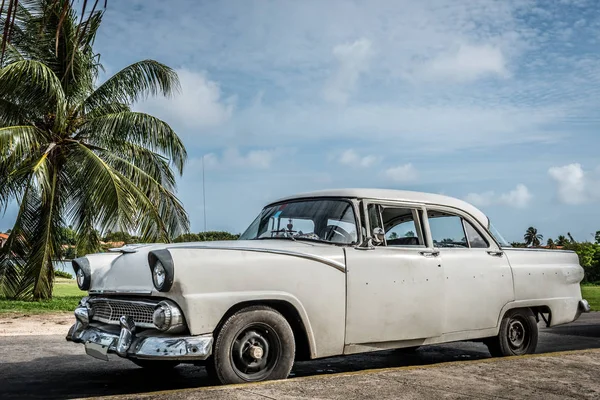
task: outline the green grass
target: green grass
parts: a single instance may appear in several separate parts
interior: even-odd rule
[[[588,301],[591,307],[592,311],[600,311],[600,286],[582,285],[581,290],[582,288],[582,297]]]
[[[53,293],[54,295],[53,299],[49,301],[31,302],[17,301],[0,299],[0,314],[7,313],[16,313],[37,314],[50,312],[73,311],[81,298],[87,295],[87,292],[79,290],[75,281],[62,278],[56,278],[55,280]],[[592,285],[581,285],[582,297],[586,299],[590,304],[592,311],[600,311],[600,286]]]
[[[0,314],[13,313],[32,314],[36,314],[52,312],[66,312],[74,310],[82,297],[86,296],[87,292],[81,291],[77,286],[76,281],[62,278],[56,278],[54,284],[53,295],[53,299],[48,301],[31,302],[19,301],[0,299]]]

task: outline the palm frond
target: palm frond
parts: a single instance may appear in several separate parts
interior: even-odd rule
[[[167,189],[160,181],[156,179],[145,170],[137,166],[129,160],[117,156],[112,152],[109,151],[100,153],[107,163],[124,176],[132,183],[134,188],[136,188],[148,198],[151,204],[155,206],[157,210],[158,217],[164,224],[167,234],[165,239],[169,241],[180,235],[189,231],[189,223],[188,216],[182,204],[173,193],[172,191]],[[139,220],[142,232],[146,232],[152,238],[160,236],[160,233],[152,233],[152,226],[159,226],[156,220],[157,216],[152,213],[140,212]]]
[[[31,246],[22,274],[19,287],[15,297],[22,299],[48,299],[52,297],[53,277],[54,272],[52,262],[60,253],[60,245],[59,234],[61,226],[65,225],[61,217],[60,192],[57,187],[59,171],[47,162],[43,162],[47,167],[37,171],[37,179],[40,180],[40,175],[44,174],[43,180],[48,183],[42,186],[41,191],[40,202],[35,221],[35,229],[31,233],[30,240]]]
[[[125,231],[130,230],[134,227],[133,215],[135,215],[137,207],[136,200],[123,183],[122,177],[91,149],[80,142],[73,143],[72,156],[67,162],[71,171],[76,173],[71,177],[69,190],[70,194],[69,205],[67,209],[67,218],[74,221],[76,226],[82,224],[86,217],[85,213],[91,209],[95,212],[94,221],[102,227],[111,227],[118,226]]]
[[[33,60],[23,60],[8,65],[0,70],[0,98],[4,99],[20,106],[25,109],[30,109],[34,110],[39,114],[50,111],[54,113],[57,122],[64,118],[64,108],[65,96],[59,80],[52,70],[43,63]]]
[[[0,98],[0,127],[6,127],[18,125],[23,125],[27,124],[30,120],[31,115],[28,115],[28,111],[22,107],[5,99]]]
[[[154,96],[158,94],[165,96],[169,96],[180,89],[179,81],[176,72],[172,69],[165,65],[153,60],[144,60],[128,66],[115,74],[100,86],[82,103],[81,107],[86,111],[96,109],[115,102],[127,104],[132,104],[151,95]]]
[[[120,143],[129,142],[140,145],[165,155],[172,161],[181,174],[187,157],[185,147],[179,137],[167,123],[155,117],[148,114],[130,111],[104,115],[90,120],[83,126],[78,136],[91,144],[101,147],[114,148]]]

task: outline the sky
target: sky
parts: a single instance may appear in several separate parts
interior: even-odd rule
[[[183,90],[172,98],[149,98],[133,108],[153,114],[168,122],[184,140],[190,158],[178,185],[178,194],[190,216],[192,232],[204,230],[202,181],[204,156],[206,187],[206,229],[242,232],[266,203],[294,193],[328,188],[365,187],[411,190],[439,193],[467,200],[484,211],[507,240],[521,241],[526,228],[534,225],[546,239],[570,232],[578,240],[592,240],[592,233],[600,229],[600,6],[597,0],[468,0],[272,1],[110,0],[95,45],[106,71],[103,78],[140,59],[152,58],[177,69]],[[0,230],[11,227],[15,211],[13,206],[0,221]]]

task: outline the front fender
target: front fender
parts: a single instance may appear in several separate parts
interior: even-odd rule
[[[304,325],[311,350],[312,358],[342,354],[344,345],[346,294],[346,273],[335,266],[318,260],[269,252],[217,249],[169,248],[174,264],[174,283],[169,293],[154,292],[154,295],[168,297],[177,302],[183,310],[191,335],[213,333],[224,316],[232,307],[244,302],[275,301],[287,302],[296,309]],[[342,248],[324,248],[324,252],[339,252],[343,255]]]
[[[207,333],[214,331],[223,317],[228,311],[242,303],[265,303],[275,301],[284,302],[292,306],[297,312],[305,328],[312,358],[317,356],[314,333],[310,319],[305,308],[298,298],[289,293],[274,291],[260,291],[252,292],[249,291],[245,292],[232,292],[184,295],[187,311],[192,316],[189,324],[194,326],[192,333],[202,332]]]

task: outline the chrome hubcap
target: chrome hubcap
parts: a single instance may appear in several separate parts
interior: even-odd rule
[[[259,346],[258,346],[253,345],[248,348],[248,352],[250,356],[256,360],[260,360],[263,356],[264,354],[264,350]]]

